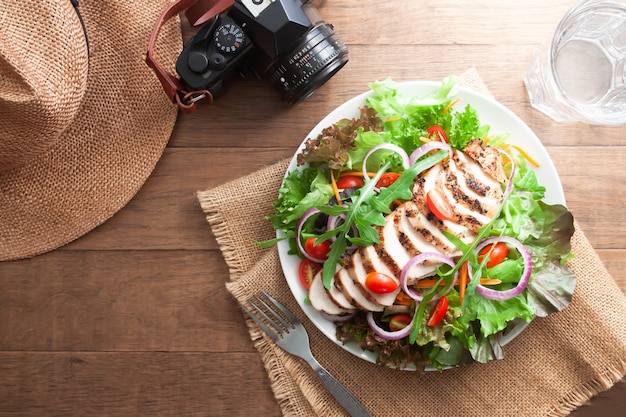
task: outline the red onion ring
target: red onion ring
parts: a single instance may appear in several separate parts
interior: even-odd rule
[[[411,166],[421,157],[432,150],[438,149],[443,150],[448,150],[451,157],[453,151],[450,145],[444,142],[440,141],[432,141],[426,143],[415,150],[411,154],[409,158],[409,166]]]
[[[532,270],[532,260],[530,254],[523,244],[516,239],[508,236],[492,236],[482,241],[476,248],[478,254],[483,248],[492,243],[503,242],[511,244],[522,256],[524,263],[524,269],[521,278],[516,287],[508,290],[502,291],[497,290],[486,287],[478,283],[476,287],[477,292],[481,294],[485,298],[497,301],[503,301],[514,297],[522,293],[529,282]]]
[[[455,262],[451,257],[435,252],[424,252],[410,259],[404,266],[401,271],[400,278],[400,285],[402,286],[402,290],[410,297],[419,302],[424,298],[418,292],[411,288],[409,288],[407,280],[408,273],[413,266],[426,260],[433,259],[453,267],[455,266]],[[440,298],[440,296],[436,294],[433,298],[433,300]],[[455,276],[455,282],[458,277]],[[452,287],[451,285],[448,292]]]
[[[380,327],[376,322],[373,315],[373,312],[369,311],[367,313],[367,322],[371,329],[380,337],[386,340],[398,340],[408,336],[410,334],[416,314],[417,309],[413,315],[410,323],[405,327],[397,331],[388,331]]]
[[[303,256],[308,259],[314,262],[323,264],[325,261],[325,259],[319,259],[312,256],[307,253],[303,245],[301,235],[303,226],[308,219],[314,215],[320,212],[320,210],[316,208],[311,208],[304,213],[298,221],[296,229],[296,239],[298,247]]]
[[[383,143],[378,145],[371,148],[366,154],[363,160],[362,165],[362,170],[365,180],[370,178],[368,174],[366,161],[374,153],[379,150],[383,149],[393,151],[401,156],[404,168],[407,169],[412,165],[409,162],[409,157],[405,150],[399,146],[389,143]]]
[[[330,215],[328,217],[327,224],[326,226],[327,230],[332,230],[336,228],[337,226],[337,221],[340,219],[345,219],[345,214],[342,214],[338,216]]]
[[[337,221],[340,219],[345,219],[346,218],[345,214],[340,214],[339,216],[335,216],[331,215],[328,216],[327,224],[326,226],[327,230],[334,230],[337,226]],[[354,237],[360,236],[359,235],[358,229],[355,224],[352,224],[350,228],[352,232]],[[346,248],[346,251],[350,251],[356,249],[356,245],[352,244]],[[331,242],[336,240],[336,236],[330,238]]]

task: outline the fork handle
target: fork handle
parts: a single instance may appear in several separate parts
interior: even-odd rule
[[[313,358],[309,363],[329,391],[333,396],[345,409],[352,417],[371,417],[371,415],[355,397],[348,391],[346,387],[342,384]]]

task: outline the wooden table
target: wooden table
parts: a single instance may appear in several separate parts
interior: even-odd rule
[[[626,128],[593,127],[581,124],[559,124],[530,107],[522,79],[537,45],[548,37],[573,0],[509,2],[479,0],[471,2],[444,0],[430,1],[400,0],[367,3],[355,0],[329,1],[319,9],[325,21],[333,23],[337,34],[349,45],[350,63],[307,101],[293,107],[282,103],[262,79],[233,80],[229,93],[211,105],[201,105],[197,113],[180,115],[170,143],[151,177],[132,201],[112,219],[84,237],[56,251],[27,260],[0,263],[0,416],[218,416],[277,415],[281,414],[260,359],[249,338],[240,310],[225,288],[228,271],[195,196],[196,191],[214,187],[291,155],[311,128],[333,108],[366,89],[366,82],[391,77],[398,81],[422,79],[435,80],[475,67],[496,99],[520,116],[542,140],[558,169],[570,209],[621,289],[626,292],[626,223],[622,217],[626,212]],[[621,383],[574,412],[574,416],[620,416],[626,384]]]

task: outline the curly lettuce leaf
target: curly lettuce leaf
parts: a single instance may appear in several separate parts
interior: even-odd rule
[[[327,164],[332,169],[340,169],[348,164],[350,160],[349,151],[355,147],[355,139],[357,135],[363,132],[374,131],[382,131],[382,121],[376,115],[374,109],[364,107],[360,109],[360,117],[352,119],[343,119],[328,127],[324,128],[317,138],[313,139],[308,139],[305,143],[304,149],[298,154],[297,159],[298,165],[310,164],[311,165]]]
[[[534,274],[532,280],[527,288],[529,302],[533,307],[537,316],[542,317],[554,312],[560,311],[570,304],[576,283],[576,278],[573,272],[566,264],[567,259],[571,256],[571,237],[574,232],[573,216],[563,205],[549,205],[539,202],[545,214],[543,227],[539,236],[530,238],[524,242],[526,247],[530,252],[533,259]]]
[[[308,167],[294,170],[287,174],[279,190],[279,197],[273,202],[274,214],[267,217],[271,222],[275,229],[293,233],[296,227],[297,222],[300,218],[309,208],[326,204],[333,195],[333,191],[328,178],[328,173],[323,168]]]
[[[496,301],[485,298],[469,286],[464,300],[463,319],[467,324],[472,321],[476,320],[480,322],[480,333],[485,337],[498,333],[505,329],[509,322],[517,318],[521,318],[528,322],[532,320],[534,316],[534,309],[528,304],[524,294],[502,301]]]
[[[450,350],[451,346],[447,336],[449,332],[458,333],[463,332],[465,328],[465,324],[460,320],[463,313],[463,309],[460,304],[458,293],[452,290],[447,296],[449,304],[448,310],[440,323],[435,326],[421,325],[416,335],[416,344],[424,346],[428,344],[432,347],[437,347],[446,351]],[[425,312],[424,317],[427,322],[435,303],[433,303],[427,306]]]
[[[369,131],[358,133],[355,139],[354,146],[349,152],[350,160],[346,167],[348,169],[361,168],[366,154],[374,147],[384,143],[394,143],[386,138],[380,132]],[[367,162],[367,171],[374,172],[388,162],[390,171],[400,172],[404,169],[401,157],[395,152],[382,149],[370,155]]]
[[[491,335],[477,338],[476,343],[471,346],[470,351],[472,357],[476,362],[485,363],[492,360],[504,359],[504,351],[502,345],[500,344],[498,335],[493,334]]]
[[[367,104],[377,110],[380,115],[384,118],[405,114],[409,114],[417,112],[423,108],[429,108],[429,113],[433,107],[435,107],[448,104],[453,88],[456,84],[456,77],[452,76],[445,78],[436,92],[432,94],[421,96],[405,96],[398,92],[398,84],[389,78],[385,80],[373,82],[368,84],[369,88],[374,92],[373,96],[366,99]]]
[[[570,303],[574,289],[576,278],[565,262],[571,255],[571,238],[574,232],[573,216],[564,205],[549,205],[542,201],[546,188],[540,185],[534,172],[521,159],[514,180],[515,188],[502,207],[502,214],[493,224],[493,233],[500,233],[516,237],[529,251],[533,260],[533,276],[527,288],[528,302],[537,316],[542,317],[561,310]]]
[[[389,79],[368,84],[375,94],[366,100],[367,105],[373,107],[380,115],[384,122],[384,135],[387,142],[394,143],[406,149],[414,149],[423,143],[419,138],[428,136],[426,129],[434,125],[440,125],[448,134],[448,143],[455,149],[464,149],[473,138],[485,138],[490,130],[489,125],[481,125],[476,111],[469,104],[461,111],[449,111],[453,94],[453,88],[456,83],[456,78],[452,76],[444,79],[437,91],[430,95],[406,97],[397,91],[397,84]]]
[[[479,138],[484,139],[489,132],[490,127],[487,125],[481,125],[477,112],[468,104],[463,111],[453,112],[450,124],[447,130],[448,134],[448,143],[455,149],[463,150],[472,139]]]

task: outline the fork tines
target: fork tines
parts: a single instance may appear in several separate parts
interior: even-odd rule
[[[266,292],[264,291],[259,295],[255,295],[253,299],[247,301],[253,311],[252,311],[245,306],[241,306],[251,318],[274,340],[282,338],[285,333],[288,333],[295,328],[299,321],[296,316],[291,313],[288,309]],[[282,315],[272,308],[269,303],[280,311]],[[261,296],[265,297],[268,301],[267,303]],[[273,329],[267,325],[271,325]]]

